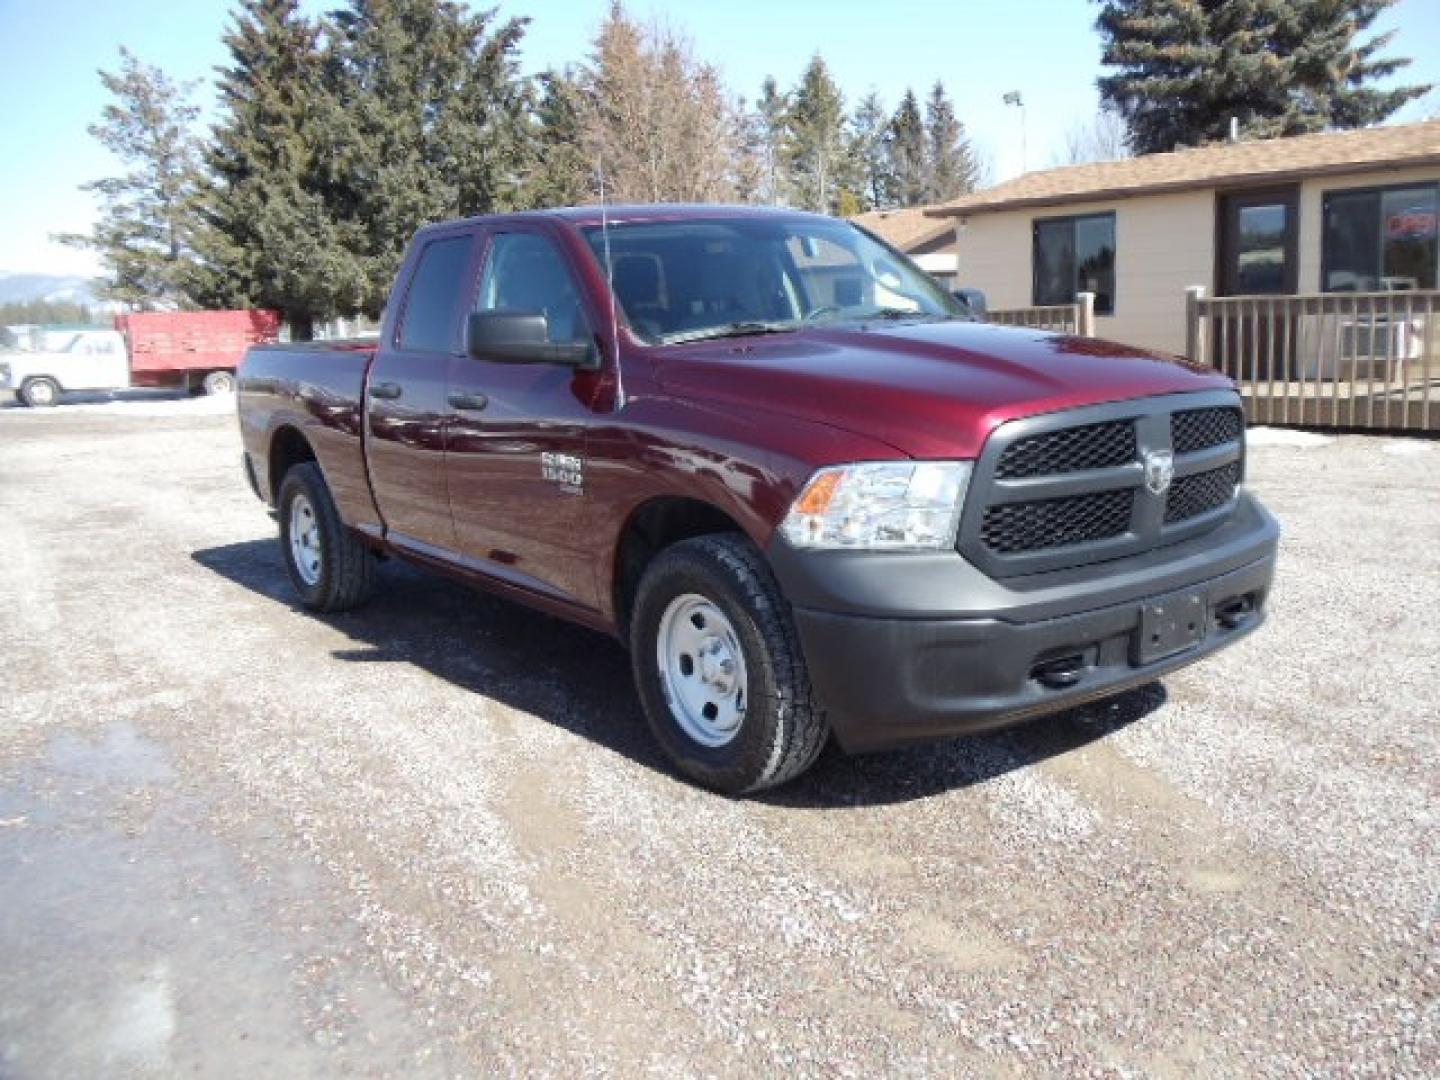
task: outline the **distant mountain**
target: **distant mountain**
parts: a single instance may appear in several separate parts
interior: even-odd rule
[[[114,305],[100,302],[92,290],[91,279],[82,276],[0,272],[0,303],[37,301],[68,302],[85,305],[98,309],[107,309]]]

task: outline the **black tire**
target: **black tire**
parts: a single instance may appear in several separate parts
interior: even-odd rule
[[[234,392],[236,384],[234,375],[230,371],[218,370],[207,373],[200,384],[205,395],[215,395]]]
[[[638,587],[631,620],[631,658],[639,695],[656,740],[682,773],[702,786],[728,794],[752,792],[785,783],[811,767],[830,735],[828,722],[813,701],[807,668],[789,606],[762,555],[744,536],[723,533],[683,541],[662,551],[647,568]],[[745,678],[743,717],[730,742],[708,747],[688,734],[668,699],[658,656],[662,620],[673,602],[692,593],[710,602],[730,621],[742,653]]]
[[[375,556],[341,521],[319,467],[313,461],[292,466],[282,481],[278,501],[281,547],[288,575],[304,606],[314,611],[333,612],[349,610],[364,602],[372,591]],[[296,527],[296,509],[307,505],[318,543],[318,566],[312,565],[301,571],[292,542],[292,529]]]
[[[55,380],[47,377],[37,377],[26,380],[20,389],[19,398],[28,406],[37,408],[52,407],[57,404],[61,393],[61,388]]]

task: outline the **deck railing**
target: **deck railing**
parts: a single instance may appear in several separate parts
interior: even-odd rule
[[[1049,305],[1007,309],[991,309],[986,314],[987,321],[1002,325],[1026,327],[1067,333],[1085,337],[1094,337],[1094,293],[1085,292],[1077,294],[1074,304]]]
[[[1440,291],[1418,291],[1206,298],[1201,287],[1187,291],[1187,355],[1232,377],[1239,383],[1251,422],[1303,426],[1440,431]]]

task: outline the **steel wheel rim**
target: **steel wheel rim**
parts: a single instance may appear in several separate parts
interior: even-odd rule
[[[322,555],[318,522],[313,508],[306,495],[298,494],[292,499],[288,527],[288,535],[292,559],[298,573],[307,586],[315,586],[320,580]]]
[[[36,382],[29,390],[29,397],[35,404],[46,405],[52,404],[56,396],[53,388],[48,382]]]
[[[671,600],[661,617],[656,643],[658,668],[663,691],[672,715],[687,736],[704,747],[722,747],[735,739],[743,724],[747,704],[748,682],[744,653],[733,624],[714,602],[698,594],[684,594]]]

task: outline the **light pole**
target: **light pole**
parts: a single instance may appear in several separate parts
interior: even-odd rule
[[[1002,99],[1004,104],[1018,107],[1020,112],[1022,151],[1022,174],[1028,171],[1028,158],[1026,140],[1025,108],[1020,90],[1014,90],[1004,94]]]

